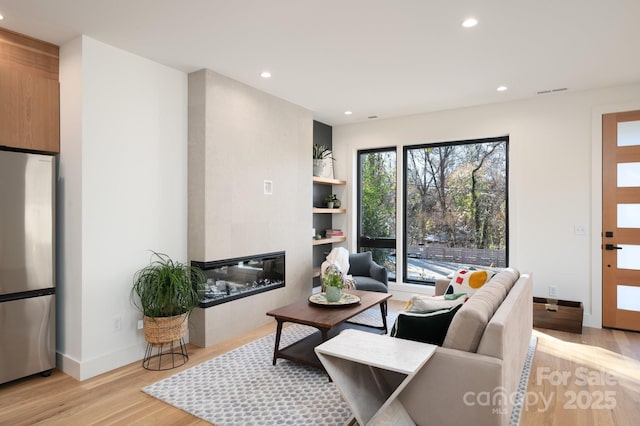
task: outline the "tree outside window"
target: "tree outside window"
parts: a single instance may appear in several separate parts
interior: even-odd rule
[[[500,138],[404,147],[405,173],[404,193],[405,225],[405,281],[420,283],[431,283],[437,278],[445,277],[459,267],[505,267],[507,263],[507,167],[508,137]]]
[[[358,251],[371,251],[374,260],[387,268],[390,280],[395,280],[396,264],[395,254],[396,248],[396,154],[395,148],[360,151],[358,155],[358,166],[359,180],[358,193],[359,207],[358,211],[359,225]]]

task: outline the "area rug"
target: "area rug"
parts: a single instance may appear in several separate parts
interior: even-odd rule
[[[519,426],[523,405],[526,399],[527,386],[533,359],[537,344],[537,337],[532,335],[531,339],[521,376],[514,400],[514,407],[513,407],[510,419],[510,426]]]
[[[280,359],[274,367],[272,361],[275,334],[271,334],[141,389],[146,393],[171,405],[218,426],[253,425],[259,426],[282,425],[344,425],[352,413],[333,383],[329,381],[326,374],[317,369]],[[514,426],[518,425],[535,346],[535,336],[531,344],[523,372],[510,424]],[[281,347],[288,345],[317,330],[301,325],[292,325],[282,330]],[[380,326],[380,311],[375,307],[354,318],[356,322]],[[394,323],[397,314],[390,313],[388,319],[389,328]]]
[[[342,399],[337,389],[325,373],[318,369],[279,359],[276,366],[271,365],[276,334],[272,333],[255,341],[148,386],[142,389],[145,393],[218,426],[243,425],[344,425],[351,415],[350,409]],[[283,329],[280,347],[291,344],[316,331],[315,328],[295,324]],[[372,308],[353,318],[353,322],[372,325],[382,325],[379,308]],[[395,319],[396,314],[389,312],[388,319],[389,328]]]

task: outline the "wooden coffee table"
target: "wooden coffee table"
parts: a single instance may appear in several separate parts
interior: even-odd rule
[[[331,307],[315,305],[306,300],[281,307],[266,313],[266,315],[274,317],[277,322],[277,328],[273,359],[273,366],[278,358],[286,359],[321,369],[325,369],[314,351],[315,347],[338,334],[345,329],[352,328],[382,334],[387,333],[386,310],[386,301],[391,298],[391,294],[356,290],[348,290],[347,292],[356,295],[360,298],[360,303],[343,307]],[[279,348],[281,335],[284,321],[316,327],[318,331],[284,348]],[[383,327],[378,327],[348,322],[353,317],[376,305],[380,305]]]

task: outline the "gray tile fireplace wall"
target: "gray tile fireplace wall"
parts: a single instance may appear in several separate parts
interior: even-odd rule
[[[189,141],[188,185],[189,189],[188,234],[188,255],[190,261],[203,262],[214,259],[229,259],[260,253],[287,252],[285,286],[252,296],[205,308],[196,308],[190,317],[189,336],[191,343],[206,347],[273,321],[264,314],[269,310],[307,297],[311,292],[311,265],[312,249],[310,245],[312,192],[311,188],[313,119],[310,111],[209,70],[200,70],[189,75],[188,125]],[[264,194],[265,180],[272,183],[272,195]]]

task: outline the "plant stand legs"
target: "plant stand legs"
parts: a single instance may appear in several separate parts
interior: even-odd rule
[[[169,343],[155,344],[148,343],[142,363],[143,368],[156,371],[167,370],[184,365],[189,359],[185,343],[183,338]]]

